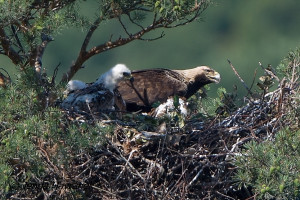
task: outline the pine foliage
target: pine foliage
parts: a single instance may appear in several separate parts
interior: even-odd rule
[[[234,163],[238,168],[236,175],[236,179],[240,188],[248,189],[256,197],[260,199],[300,199],[300,172],[300,164],[299,160],[300,156],[300,121],[299,117],[300,111],[299,87],[300,67],[300,52],[298,48],[294,51],[291,51],[285,59],[283,59],[277,69],[278,74],[282,77],[285,85],[285,89],[291,94],[285,99],[288,103],[285,105],[284,114],[281,121],[285,126],[275,135],[271,135],[266,139],[261,142],[256,142],[252,141],[246,144],[240,156],[237,156]]]
[[[256,194],[259,199],[299,199],[300,185],[300,164],[299,160],[300,154],[300,130],[296,131],[292,131],[288,129],[284,129],[277,134],[274,141],[267,141],[262,143],[252,142],[247,143],[244,147],[245,149],[240,156],[237,157],[237,161],[235,163],[239,168],[236,175],[240,187],[252,188],[254,194]]]
[[[0,178],[0,192],[1,196],[6,195],[7,198],[15,195],[20,196],[25,195],[28,197],[33,198],[39,195],[39,187],[44,184],[48,184],[47,177],[51,176],[55,177],[59,182],[56,187],[62,188],[62,182],[68,183],[68,178],[72,172],[72,166],[77,157],[87,152],[92,148],[103,143],[105,134],[109,134],[111,130],[110,126],[104,127],[100,124],[91,125],[87,123],[74,122],[67,117],[60,108],[50,107],[41,110],[37,92],[39,85],[34,86],[36,82],[31,78],[34,77],[34,70],[25,72],[20,72],[20,77],[6,89],[0,88],[0,96],[1,100],[0,109],[0,133],[0,152],[1,156],[0,161],[0,170],[2,175]],[[51,184],[43,189],[50,190],[53,186],[52,182]]]

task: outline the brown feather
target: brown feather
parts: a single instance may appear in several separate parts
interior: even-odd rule
[[[68,96],[62,103],[62,108],[69,110],[84,112],[89,113],[91,112],[95,114],[95,113],[107,111],[111,111],[113,109],[114,101],[114,93],[113,93],[108,89],[103,86],[103,84],[98,84],[100,85],[92,85],[82,89],[71,92]]]
[[[142,70],[132,72],[133,81],[125,80],[127,81],[121,81],[118,85],[118,89],[120,92],[127,105],[127,111],[135,111],[141,109],[144,111],[149,111],[153,103],[158,102],[165,103],[170,96],[178,95],[180,97],[188,98],[198,91],[200,88],[206,84],[214,82],[210,77],[214,77],[216,75],[220,76],[218,73],[206,66],[202,66],[191,69],[185,70],[154,69]],[[211,74],[211,76],[207,75]]]

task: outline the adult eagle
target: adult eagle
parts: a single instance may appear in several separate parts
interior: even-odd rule
[[[112,68],[108,71],[102,75],[93,83],[87,84],[81,81],[76,80],[72,80],[67,84],[67,89],[64,93],[69,96],[62,102],[61,107],[66,110],[70,110],[78,112],[92,113],[95,114],[101,112],[107,112],[111,111],[115,109],[114,105],[119,102],[115,101],[119,99],[120,95],[116,88],[117,84],[124,79],[131,78],[131,72],[124,64],[118,64]]]
[[[181,70],[159,69],[149,69],[136,71],[132,71],[133,80],[130,81],[128,80],[121,81],[118,85],[118,89],[123,99],[126,103],[127,109],[129,111],[139,111],[137,110],[150,111],[152,108],[152,104],[156,102],[165,103],[170,96],[178,95],[177,96],[187,99],[197,92],[200,88],[207,84],[212,83],[218,83],[220,80],[220,74],[214,70],[207,66],[199,66],[191,69]]]

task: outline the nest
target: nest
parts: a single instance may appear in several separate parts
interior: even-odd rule
[[[235,156],[239,156],[244,144],[250,140],[261,141],[268,139],[272,139],[275,133],[284,126],[289,126],[290,121],[286,119],[291,110],[297,108],[297,101],[294,97],[299,89],[296,81],[292,82],[282,80],[278,89],[264,95],[260,98],[250,100],[246,105],[238,109],[228,117],[223,119],[216,117],[213,121],[201,122],[188,122],[183,133],[180,129],[167,130],[163,133],[159,133],[143,131],[139,132],[132,126],[118,125],[113,137],[107,140],[105,145],[95,148],[77,160],[76,166],[77,172],[73,177],[76,182],[81,184],[85,194],[90,198],[115,199],[235,199],[245,199],[254,195],[247,191],[238,190],[232,177],[235,171],[235,166],[231,163]],[[293,121],[294,125],[299,126],[299,122]]]
[[[241,156],[241,151],[245,143],[253,140],[257,141],[272,140],[274,135],[280,129],[287,126],[299,126],[299,118],[295,118],[292,125],[288,119],[290,111],[298,109],[299,101],[296,96],[299,92],[299,85],[297,79],[287,80],[283,79],[275,91],[265,94],[258,98],[250,98],[248,103],[225,118],[217,117],[208,121],[191,121],[186,124],[184,130],[171,127],[159,132],[138,131],[134,123],[127,123],[120,121],[112,121],[117,125],[113,136],[107,137],[104,144],[92,148],[88,151],[80,154],[74,159],[72,168],[61,172],[54,167],[48,178],[49,184],[57,186],[49,190],[40,192],[38,198],[44,198],[54,196],[72,199],[84,198],[89,199],[245,199],[250,198],[254,195],[246,189],[238,190],[236,182],[233,178],[236,168],[232,162],[236,156]],[[61,177],[69,177],[67,180]],[[57,184],[52,184],[53,180]]]

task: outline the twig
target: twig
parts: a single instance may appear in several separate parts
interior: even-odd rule
[[[143,181],[145,184],[145,181],[141,174],[139,172],[129,161],[129,160],[126,159],[122,154],[118,148],[112,143],[110,143],[113,148],[119,153],[119,155],[123,161],[125,161],[132,170],[136,172],[136,173]]]
[[[120,23],[122,27],[126,34],[130,37],[132,37],[132,34],[129,33],[124,23],[122,22],[121,17],[120,15],[118,18],[118,20]]]
[[[199,176],[200,176],[204,169],[204,168],[210,166],[207,164],[203,166],[194,177],[189,183],[187,186],[187,188],[191,187],[195,182],[197,179],[198,181]]]
[[[257,68],[256,68],[254,73],[253,80],[251,84],[250,89],[251,90],[254,84],[256,76],[257,70]],[[247,96],[247,95],[246,94],[246,96]]]
[[[0,72],[0,73],[1,78],[5,79],[3,80],[6,81],[10,82],[11,80],[11,78],[9,74],[4,68],[0,68],[0,70],[3,70],[7,75],[7,77],[5,76]],[[2,76],[3,76],[4,77],[2,77]],[[6,84],[7,83],[5,83],[5,84]]]
[[[218,191],[216,191],[216,193],[223,197],[227,198],[225,199],[230,199],[235,200],[235,198],[233,198],[224,194],[223,194]]]
[[[230,151],[230,153],[233,153],[235,151],[236,147],[241,145],[253,139],[252,137],[244,137],[246,138],[242,138],[241,141],[239,137],[236,143],[232,145],[232,147]]]
[[[293,64],[294,62],[293,66],[292,73],[291,83],[294,84],[297,80],[299,77],[297,76],[296,78],[296,73],[297,75],[296,71],[296,67],[299,67],[299,63],[294,60]]]
[[[160,36],[158,36],[154,38],[146,39],[142,38],[138,39],[144,41],[150,42],[148,41],[153,41],[163,38],[165,35],[164,31],[162,31]]]
[[[130,13],[126,15],[128,16],[128,17],[132,24],[133,24],[141,28],[142,29],[144,29],[144,27],[136,22],[131,18]],[[155,20],[155,17],[154,18]]]
[[[48,153],[45,149],[43,149],[41,145],[42,145],[40,139],[38,142],[38,146],[39,150],[43,153],[45,160],[46,158],[47,164],[49,164],[57,174],[63,177],[64,177],[64,173],[62,171],[61,173],[57,166],[53,164],[53,163],[50,159]]]
[[[272,71],[268,70],[263,67],[261,62],[259,62],[259,64],[264,71],[270,76],[274,78],[279,82],[280,82],[280,80]]]
[[[240,80],[243,85],[247,90],[250,95],[253,96],[253,94],[249,88],[246,84],[245,82],[238,73],[236,69],[234,67],[229,59],[227,59],[227,60],[234,72]]]
[[[13,36],[14,36],[19,47],[23,54],[24,53],[25,53],[24,49],[20,41],[16,30],[14,26],[15,25],[11,25],[12,33],[13,31]]]
[[[100,188],[93,185],[91,187],[99,191],[107,193],[112,196],[116,197],[116,194],[106,190]]]
[[[55,82],[55,78],[56,78],[59,67],[61,64],[61,63],[60,61],[54,70],[53,75],[51,81],[51,83],[54,87]]]
[[[22,58],[11,46],[10,41],[7,36],[4,29],[0,27],[0,39],[1,45],[3,48],[5,56],[6,55],[10,58],[13,63],[17,65],[21,63],[22,62]]]
[[[124,168],[116,178],[116,180],[118,180],[120,176],[124,173],[125,169],[129,162],[129,161],[133,155],[134,152],[136,152],[136,149],[133,149],[130,153],[129,157],[128,158],[128,163],[127,161],[124,167]]]

